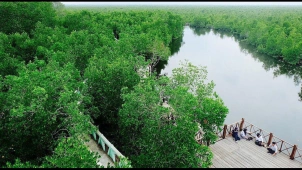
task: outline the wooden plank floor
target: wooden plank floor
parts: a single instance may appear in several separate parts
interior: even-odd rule
[[[255,145],[254,141],[249,141],[241,139],[236,144],[232,137],[226,137],[225,139],[221,140],[210,146],[211,149],[214,155],[213,160],[212,159],[213,164],[210,168],[302,168],[302,163],[294,160],[288,159],[290,158],[286,154],[280,153],[274,156],[268,153],[266,148]]]

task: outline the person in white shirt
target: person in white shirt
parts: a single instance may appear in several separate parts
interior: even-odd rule
[[[278,150],[277,146],[275,142],[271,142],[273,143],[268,147],[267,148],[268,152],[266,152],[274,155],[276,155]]]
[[[264,146],[264,144],[262,136],[261,137],[260,133],[257,133],[255,144],[259,146]]]
[[[245,128],[241,131],[240,136],[240,137],[244,139],[248,139],[247,133],[248,134],[249,134],[251,133],[246,131],[248,130]]]

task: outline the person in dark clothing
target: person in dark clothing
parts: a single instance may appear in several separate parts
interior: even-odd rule
[[[238,133],[238,127],[234,127],[236,128],[232,131],[232,135],[235,141],[236,142],[241,139],[239,138]]]

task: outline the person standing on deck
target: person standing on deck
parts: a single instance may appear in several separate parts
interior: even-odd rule
[[[264,146],[264,144],[262,136],[261,137],[260,133],[257,133],[255,144],[259,146]]]
[[[271,142],[273,143],[268,147],[267,148],[268,152],[266,152],[274,155],[276,155],[278,150],[277,146],[275,142]]]

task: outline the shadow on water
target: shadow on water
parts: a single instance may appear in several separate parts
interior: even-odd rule
[[[183,37],[179,37],[181,38],[173,39],[172,41],[169,45],[170,51],[171,51],[171,55],[170,57],[179,52],[181,45],[182,47],[183,41]],[[166,60],[160,60],[156,66],[154,68],[155,73],[156,71],[157,76],[161,74],[161,70],[163,70],[168,63],[168,61]]]

